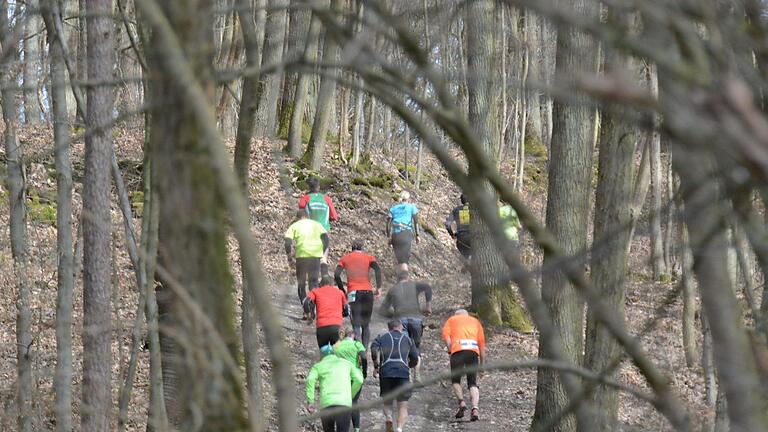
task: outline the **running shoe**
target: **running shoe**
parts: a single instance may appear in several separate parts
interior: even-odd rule
[[[471,410],[470,421],[478,421],[479,419],[479,410],[477,407],[473,407]]]
[[[393,422],[388,420],[386,422],[386,432],[394,432],[394,429]]]
[[[458,410],[456,411],[455,416],[456,419],[460,419],[464,417],[466,409],[466,406],[464,402],[462,402],[459,406]]]

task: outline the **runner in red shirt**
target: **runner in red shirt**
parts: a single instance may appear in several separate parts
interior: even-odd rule
[[[305,312],[309,312],[314,304],[317,319],[316,324],[316,336],[319,348],[329,344],[334,345],[339,339],[339,331],[343,321],[343,317],[348,315],[348,304],[346,296],[343,292],[332,285],[333,281],[329,276],[322,276],[320,283],[320,287],[312,290],[307,296],[304,303]]]
[[[340,290],[344,290],[344,284],[341,278],[342,272],[346,271],[347,279],[347,298],[350,305],[351,322],[356,336],[363,344],[367,348],[370,336],[369,325],[373,309],[374,297],[379,297],[382,281],[381,270],[375,258],[363,251],[363,241],[355,240],[352,245],[352,251],[341,258],[334,272],[336,284]],[[372,288],[369,276],[370,269],[374,269],[376,282],[376,290]]]

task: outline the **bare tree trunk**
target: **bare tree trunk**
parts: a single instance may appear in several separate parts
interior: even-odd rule
[[[161,353],[158,318],[158,307],[155,292],[155,273],[158,244],[159,216],[159,205],[152,172],[151,145],[152,137],[150,113],[145,113],[145,128],[143,178],[144,205],[143,206],[141,248],[143,253],[140,257],[140,271],[144,271],[146,283],[146,307],[145,311],[147,326],[147,336],[149,348],[150,373],[150,394],[147,427],[147,432],[151,432],[157,430],[162,432],[168,429],[168,419],[164,396]],[[151,88],[152,84],[147,82],[147,88]]]
[[[668,273],[667,272],[664,260],[661,224],[662,188],[660,144],[660,136],[658,132],[653,132],[650,143],[650,153],[651,193],[650,224],[651,258],[651,263],[654,280],[659,280],[662,274]],[[652,95],[658,98],[658,78],[656,73],[655,66],[651,65],[647,68],[647,77],[649,81]]]
[[[467,62],[468,115],[469,123],[473,125],[484,154],[498,165],[495,159],[499,142],[497,108],[494,98],[494,78],[486,72],[494,68],[495,33],[493,23],[494,6],[492,1],[484,0],[468,4],[466,17],[467,33]],[[474,213],[471,219],[473,234],[473,255],[470,267],[471,281],[472,307],[485,322],[491,325],[508,325],[521,331],[531,328],[526,316],[515,297],[507,274],[508,270],[492,240],[488,227],[482,221],[478,214]],[[470,175],[480,176],[484,174],[475,166],[469,165]],[[482,186],[486,191],[492,190],[490,184],[485,181]]]
[[[310,23],[311,13],[309,9],[305,8],[303,0],[290,0],[291,7],[288,12],[288,17],[289,23],[287,33],[287,38],[285,44],[285,62],[289,63],[301,60],[304,52],[304,47]],[[298,75],[295,71],[289,71],[284,76],[283,88],[278,130],[279,130],[279,136],[287,136],[295,98],[295,93]]]
[[[717,395],[715,408],[716,408],[714,428],[713,427],[713,432],[730,432],[730,423],[728,417],[728,404],[726,396],[724,392],[718,392]]]
[[[634,235],[638,220],[640,217],[643,206],[645,202],[651,179],[650,170],[650,143],[655,132],[652,129],[642,132],[641,137],[638,141],[638,148],[641,153],[641,158],[634,184],[633,191],[633,200],[631,210],[632,219],[631,234],[630,238],[634,238]],[[628,247],[631,248],[631,241]]]
[[[40,35],[42,28],[38,0],[28,0],[26,4],[25,38],[23,44],[24,55],[23,70],[23,85],[24,119],[26,124],[36,125],[41,123],[41,113],[42,111],[38,94],[38,86],[41,80],[41,60],[40,43],[42,39]]]
[[[306,107],[308,102],[309,96],[308,92],[310,83],[313,79],[313,75],[306,73],[300,73],[296,86],[293,110],[289,127],[288,138],[288,152],[292,157],[297,158],[301,156],[303,147],[302,140]],[[312,15],[307,34],[303,58],[305,63],[312,64],[317,62],[318,51],[322,26],[320,19],[314,13]],[[312,3],[318,7],[322,7],[328,4],[328,0],[316,0]]]
[[[110,262],[111,219],[110,214],[110,171],[112,148],[111,120],[114,97],[111,86],[94,86],[87,89],[86,123],[89,131],[86,135],[85,174],[83,189],[83,241],[84,245],[83,332],[83,388],[81,416],[82,430],[98,432],[109,429],[112,406],[111,383],[111,322],[110,299],[111,295]],[[114,52],[112,42],[114,27],[111,17],[113,3],[109,0],[86,0],[87,23],[87,72],[89,80],[108,81],[113,78]]]
[[[556,101],[553,108],[553,118],[554,126],[550,152],[549,173],[546,213],[546,224],[567,256],[576,256],[586,251],[592,165],[594,111],[584,101],[568,104]],[[581,364],[583,348],[583,302],[563,273],[557,270],[545,272],[542,277],[542,298],[550,310],[567,358],[577,364]],[[557,74],[594,74],[596,62],[584,60],[596,58],[597,50],[592,38],[573,29],[562,28],[557,34],[556,67]],[[567,405],[568,399],[561,379],[556,372],[539,368],[537,380],[537,393],[533,424],[534,428],[545,424]],[[574,12],[586,19],[596,19],[598,12],[597,3],[591,0],[578,0],[573,2]],[[568,416],[555,427],[555,431],[573,431],[576,427],[574,416]],[[552,257],[545,253],[544,265],[551,263]],[[540,342],[540,355],[546,355],[543,348]]]
[[[67,93],[66,72],[61,45],[59,44],[54,19],[61,19],[59,5],[56,0],[44,0],[41,5],[48,36],[51,80],[50,93],[52,109],[57,189],[57,251],[58,261],[57,272],[56,329],[57,360],[54,375],[56,432],[68,432],[73,429],[72,414],[72,380],[73,372],[72,335],[73,293],[75,280],[74,267],[72,224],[72,192],[73,186],[70,153],[69,121],[67,107]]]
[[[169,329],[160,339],[163,350],[163,373],[166,404],[170,421],[182,429],[243,431],[247,426],[243,410],[240,372],[234,361],[238,356],[238,340],[234,325],[233,283],[227,251],[227,228],[223,194],[219,191],[216,180],[218,171],[213,168],[209,143],[211,132],[208,124],[203,125],[194,104],[212,105],[212,94],[202,95],[193,104],[187,99],[190,86],[211,87],[213,46],[211,22],[211,1],[189,1],[160,3],[161,11],[151,9],[151,2],[141,1],[141,8],[148,11],[153,28],[150,56],[157,97],[177,108],[171,111],[154,105],[151,124],[152,178],[157,188],[159,209],[159,274],[162,286],[158,291],[161,327]],[[180,44],[173,53],[188,62],[186,82],[181,82],[169,58],[168,31],[176,32]],[[167,30],[157,25],[158,15],[167,20],[172,30]]]
[[[683,196],[687,197],[685,216],[694,255],[694,267],[699,285],[704,313],[711,329],[715,364],[720,385],[728,400],[729,417],[734,431],[742,432],[762,430],[766,427],[766,411],[754,360],[746,334],[743,330],[742,314],[734,294],[727,267],[727,236],[721,220],[722,215],[721,186],[707,177],[713,166],[712,161],[700,152],[691,152],[682,147],[676,147],[674,155],[675,168],[680,177]]]
[[[741,286],[745,301],[752,316],[752,319],[757,323],[760,319],[760,313],[758,304],[755,296],[754,277],[751,261],[749,245],[742,227],[738,223],[733,223],[731,229],[733,236],[733,248],[735,251],[738,263],[738,273],[741,277]],[[739,279],[733,279],[738,283]]]
[[[316,113],[308,146],[303,158],[311,169],[319,170],[322,165],[328,133],[334,108],[335,94],[338,71],[335,67],[326,74],[322,75],[317,100]],[[338,42],[331,33],[327,31],[325,38],[322,61],[324,65],[334,64],[338,59],[340,48]],[[344,5],[344,0],[331,0],[330,9],[333,19],[338,21]]]
[[[527,9],[524,14],[525,50],[528,75],[534,80],[543,81],[543,78],[539,60],[540,45],[542,28],[540,17]],[[538,142],[544,143],[545,139],[543,131],[542,121],[543,117],[541,113],[541,97],[538,89],[528,89],[526,93],[526,106],[528,122],[530,130],[526,133]]]
[[[522,54],[522,63],[521,80],[523,86],[518,93],[518,101],[520,118],[518,125],[518,144],[517,148],[519,153],[515,156],[519,162],[516,166],[516,180],[517,178],[516,189],[518,192],[522,191],[525,173],[524,169],[526,160],[525,151],[527,124],[528,122],[527,113],[525,85],[528,75],[528,69],[530,54],[527,49]]]
[[[252,421],[260,421],[263,417],[262,402],[261,373],[257,321],[255,315],[254,296],[250,289],[251,285],[246,279],[246,273],[243,269],[243,295],[241,328],[245,365],[247,387],[249,396],[248,403]],[[245,199],[249,201],[249,173],[250,151],[257,104],[256,93],[258,82],[258,76],[246,76],[243,82],[243,89],[238,124],[235,152],[235,171],[238,176]],[[260,52],[258,46],[257,24],[253,21],[254,11],[248,0],[238,0],[240,19],[246,46],[246,61],[248,66],[256,66],[260,64]]]
[[[666,184],[664,188],[665,193],[664,202],[666,202],[665,217],[664,247],[663,246],[665,267],[670,274],[674,273],[676,267],[674,238],[676,230],[674,229],[677,202],[674,198],[675,181],[672,168],[671,153],[668,152],[667,162],[664,165],[665,170]]]
[[[681,260],[683,310],[682,323],[683,345],[686,362],[686,365],[690,368],[695,366],[699,357],[697,345],[697,337],[695,315],[696,317],[696,299],[695,276],[693,272],[693,261],[687,227],[682,223],[678,224],[679,232]],[[705,338],[712,338],[708,334]],[[710,351],[711,349],[711,339],[710,341]]]
[[[77,40],[76,59],[76,64],[74,81],[83,82],[88,78],[87,73],[87,59],[88,61],[86,36],[87,32],[86,27],[86,19],[87,13],[86,6],[87,0],[77,0],[78,8],[78,15],[77,22],[78,30],[76,33]],[[78,111],[77,116],[81,125],[85,123],[85,119],[80,118],[82,114]]]
[[[366,132],[366,138],[363,144],[363,159],[369,159],[371,150],[374,144],[374,141],[379,141],[380,135],[377,123],[377,99],[369,95],[368,100],[368,112],[366,124],[367,129]]]
[[[391,127],[392,115],[392,110],[388,108],[385,108],[385,113],[383,125],[384,138],[385,142],[384,153],[387,154],[392,154],[393,148],[393,136]],[[765,304],[768,305],[768,301],[765,302]]]
[[[16,87],[11,84],[3,86],[1,93],[4,124],[3,138],[5,150],[10,217],[9,221],[11,248],[17,292],[13,299],[17,306],[16,325],[16,360],[17,378],[16,401],[17,419],[19,431],[28,432],[33,429],[32,416],[32,401],[34,386],[32,371],[32,329],[30,303],[31,288],[27,273],[28,257],[27,245],[25,180],[23,156],[16,132],[18,117],[16,102]],[[9,23],[7,2],[3,2],[0,6],[0,35],[3,47],[9,47],[14,27],[21,25]],[[15,79],[13,71],[9,65],[2,69],[3,80],[7,83],[13,83]],[[17,59],[18,55],[13,48],[8,48],[14,51],[10,59]],[[18,14],[14,13],[14,18],[18,20]]]
[[[362,144],[361,139],[361,124],[364,116],[363,103],[363,91],[359,89],[356,93],[355,112],[353,127],[352,148],[352,157],[350,163],[350,165],[353,169],[356,168],[360,161]],[[360,87],[362,88],[363,83],[362,79],[359,79]],[[341,139],[341,132],[340,134],[340,141]],[[343,111],[341,115],[344,115]]]
[[[255,135],[271,137],[276,134],[277,105],[279,98],[280,83],[282,82],[282,68],[278,68],[278,70],[261,77],[258,106],[256,116]],[[284,43],[285,27],[287,8],[289,4],[288,0],[268,0],[268,8],[266,21],[264,45],[261,66],[265,66],[278,64],[282,59]]]
[[[702,333],[703,337],[702,352],[702,367],[704,375],[705,385],[705,398],[706,402],[709,407],[714,407],[717,399],[718,389],[714,361],[712,341],[712,336],[707,318],[704,314],[701,314]]]
[[[625,283],[627,270],[628,246],[631,239],[631,213],[635,138],[636,132],[633,126],[626,124],[623,118],[629,113],[625,111],[609,111],[603,112],[599,143],[598,180],[595,203],[593,245],[591,256],[591,275],[594,288],[600,293],[605,305],[614,311],[620,320],[624,321]],[[603,371],[622,355],[622,348],[605,327],[597,323],[594,316],[588,312],[586,326],[585,367],[594,371]],[[585,431],[614,431],[618,426],[618,390],[604,386],[597,386],[587,399],[595,413],[591,423]],[[630,60],[618,52],[607,51],[604,66],[606,73],[629,75],[632,65]],[[629,16],[609,9],[607,21],[629,28]]]
[[[237,127],[234,155],[234,167],[243,189],[247,191],[249,176],[250,151],[256,120],[256,115],[259,102],[258,98],[259,76],[251,74],[243,78],[240,108]],[[261,51],[259,47],[258,25],[263,23],[256,23],[253,19],[255,11],[249,0],[237,0],[237,5],[240,9],[239,14],[245,46],[246,58],[246,67],[255,68],[261,64]],[[266,0],[258,0],[255,6],[263,8]],[[265,14],[261,13],[262,19]]]

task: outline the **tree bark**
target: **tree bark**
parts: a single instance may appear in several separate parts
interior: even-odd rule
[[[263,137],[273,137],[276,132],[277,107],[279,96],[280,85],[282,81],[282,68],[278,68],[277,71],[261,76],[258,106],[256,114],[256,122],[255,135]],[[285,33],[285,23],[288,4],[288,0],[268,0],[268,9],[266,19],[264,44],[261,61],[262,67],[277,64],[282,61]]]
[[[571,103],[555,102],[553,108],[553,131],[551,142],[546,213],[546,225],[569,259],[584,260],[580,255],[586,252],[592,168],[592,154],[594,109],[590,108],[582,96]],[[556,270],[545,272],[542,277],[542,298],[549,308],[568,360],[580,365],[583,351],[583,303],[577,292],[561,271]],[[558,74],[594,75],[595,62],[587,60],[595,58],[597,51],[595,44],[590,37],[572,28],[557,31],[556,70]],[[537,379],[537,394],[533,423],[534,427],[545,424],[568,404],[568,399],[560,377],[555,371],[539,369]],[[585,19],[597,19],[598,13],[597,3],[592,0],[578,0],[573,2],[574,12]],[[555,427],[555,431],[573,431],[576,427],[574,416],[568,416]],[[552,264],[553,257],[545,253],[544,266]],[[540,356],[546,355],[540,343]]]
[[[38,86],[41,80],[41,60],[40,43],[41,39],[40,35],[42,28],[38,0],[31,0],[26,2],[25,38],[23,44],[24,57],[23,68],[23,87],[24,119],[26,124],[37,125],[41,123],[41,113],[42,111],[38,94]]]
[[[72,224],[72,192],[73,188],[70,149],[69,121],[67,107],[67,94],[66,71],[61,44],[59,44],[54,19],[60,19],[59,3],[54,0],[44,0],[41,6],[49,42],[49,53],[51,80],[50,92],[54,130],[54,147],[57,188],[57,252],[58,260],[57,273],[56,332],[57,359],[54,373],[55,415],[57,432],[69,432],[73,429],[72,414],[72,383],[73,372],[72,335],[73,293],[75,280],[74,267]]]
[[[166,406],[170,420],[180,429],[241,431],[247,428],[242,406],[241,385],[233,359],[238,357],[238,341],[234,326],[233,282],[228,259],[226,215],[222,195],[217,188],[217,177],[195,108],[185,97],[185,85],[169,70],[166,29],[158,30],[156,15],[152,15],[153,31],[148,60],[153,72],[156,97],[177,108],[170,110],[155,105],[152,113],[151,136],[152,178],[156,186],[159,209],[159,255],[162,285],[157,294],[161,327],[169,329],[160,339],[163,355],[163,372]],[[213,37],[210,14],[212,3],[207,0],[189,0],[161,3],[163,17],[178,37],[186,64],[208,93],[195,103],[212,106],[212,79]],[[141,8],[150,9],[144,1]]]
[[[248,405],[250,412],[251,424],[258,426],[263,425],[261,375],[258,333],[255,314],[254,295],[250,290],[251,284],[246,280],[247,274],[244,268],[242,272],[243,282],[243,292],[241,328],[248,393]],[[256,91],[258,76],[246,76],[244,80],[235,151],[235,168],[246,202],[250,201],[249,188],[249,174],[250,148],[256,109]],[[260,62],[258,46],[257,28],[252,18],[254,14],[249,1],[239,0],[238,5],[242,8],[240,12],[240,20],[246,45],[246,60],[248,66],[257,66]],[[247,257],[241,256],[241,262]]]
[[[623,120],[629,110],[618,108],[614,111],[610,109],[603,112],[599,143],[598,178],[595,202],[593,244],[591,255],[591,276],[595,290],[601,293],[605,305],[613,310],[620,320],[624,321],[625,282],[626,278],[629,243],[631,239],[631,210],[634,174],[635,128]],[[623,350],[606,328],[596,322],[594,317],[588,310],[586,328],[585,355],[585,367],[596,372],[604,370],[621,356]],[[618,394],[616,389],[601,385],[596,387],[586,400],[595,413],[591,423],[585,431],[614,431],[618,426]],[[629,59],[617,52],[607,51],[605,61],[606,74],[628,75],[631,65]],[[628,17],[609,10],[608,20],[629,27]]]
[[[14,298],[17,307],[16,324],[16,362],[17,376],[16,405],[18,429],[22,432],[32,431],[32,401],[34,386],[32,371],[32,317],[29,303],[31,292],[30,282],[27,275],[28,255],[27,244],[25,178],[23,155],[17,136],[18,111],[16,103],[17,92],[14,85],[5,85],[1,92],[4,127],[3,138],[5,150],[8,194],[10,211],[9,224],[11,248],[17,292]],[[18,24],[9,23],[8,6],[5,1],[0,7],[0,36],[3,48],[10,45],[11,36]],[[13,83],[15,79],[13,71],[9,65],[2,68],[3,80],[7,83]],[[12,61],[18,60],[18,53],[14,52],[11,56]],[[18,14],[14,13],[14,19],[19,20]]]
[[[727,269],[727,234],[722,219],[723,206],[721,185],[706,177],[714,165],[708,157],[700,152],[692,152],[678,145],[674,154],[674,167],[680,177],[683,196],[687,197],[685,219],[689,230],[691,245],[694,255],[694,268],[699,284],[703,309],[711,330],[715,365],[720,386],[728,400],[728,411],[732,429],[736,432],[762,430],[768,426],[765,404],[755,363],[743,324],[742,316]]]
[[[258,101],[259,75],[248,74],[243,79],[241,98],[236,135],[234,155],[234,167],[243,189],[247,190],[249,175],[250,152],[256,119]],[[240,9],[239,14],[245,46],[246,58],[246,68],[258,67],[261,63],[261,52],[259,45],[258,26],[263,25],[263,21],[259,23],[253,21],[255,9],[248,0],[237,0],[237,5]],[[266,6],[265,0],[257,0],[256,8]]]
[[[316,107],[316,113],[308,146],[303,158],[311,169],[316,171],[321,168],[325,151],[327,136],[331,122],[332,113],[334,109],[335,93],[339,71],[335,66],[327,74],[323,74],[321,78]],[[322,64],[327,65],[332,65],[338,60],[340,48],[339,43],[331,32],[326,32],[323,49]],[[338,21],[344,5],[344,0],[331,0],[330,7],[331,19]]]
[[[651,205],[649,213],[650,225],[651,259],[651,263],[654,280],[659,280],[662,274],[668,273],[664,261],[663,244],[661,228],[662,186],[661,158],[660,143],[661,145],[660,133],[654,132],[651,138],[650,145],[650,164],[651,184],[650,188],[651,194]],[[647,70],[647,75],[650,85],[652,95],[658,97],[658,78],[654,66],[649,66]]]
[[[311,11],[305,7],[305,0],[290,0],[291,8],[288,12],[289,18],[288,36],[286,42],[285,57],[286,63],[296,62],[302,59],[307,36],[309,29],[311,17]],[[282,105],[280,110],[279,123],[278,127],[280,136],[287,136],[292,115],[294,109],[293,104],[299,74],[293,69],[285,74],[282,95]]]
[[[482,0],[467,5],[466,23],[467,29],[467,63],[468,117],[469,123],[475,127],[475,133],[485,155],[497,164],[496,155],[499,144],[499,136],[497,132],[497,108],[494,98],[495,86],[493,76],[486,71],[493,70],[494,62],[495,41],[493,23],[494,6],[491,0]],[[478,215],[477,210],[473,209],[472,223],[473,241],[473,255],[470,266],[471,278],[472,307],[488,325],[507,325],[520,330],[530,330],[530,325],[524,312],[517,302],[509,281],[506,275],[508,270],[494,244],[488,228]],[[470,163],[469,170],[470,175],[483,176],[482,170]],[[486,180],[482,187],[488,191],[493,191],[491,186]]]
[[[81,418],[83,431],[103,431],[109,429],[112,408],[111,381],[111,319],[110,300],[111,296],[110,263],[111,222],[110,209],[110,171],[112,148],[111,120],[114,99],[112,86],[101,85],[87,88],[86,123],[89,131],[85,140],[85,173],[83,189],[83,239],[84,248],[83,327],[83,388]],[[86,0],[87,22],[87,72],[89,80],[108,81],[113,78],[114,52],[113,43],[112,1],[108,0]]]
[[[294,104],[289,127],[288,138],[288,151],[289,155],[295,158],[301,156],[303,147],[302,140],[306,107],[308,102],[309,96],[308,92],[310,83],[313,79],[313,75],[306,73],[300,73],[296,86]],[[313,64],[317,62],[318,50],[322,25],[320,19],[313,13],[311,17],[307,34],[303,58],[305,63],[309,64]],[[316,0],[312,3],[318,7],[323,7],[328,4],[328,0]]]
[[[679,223],[679,229],[680,233],[679,237],[681,242],[680,248],[681,254],[682,291],[683,303],[682,330],[684,352],[687,366],[691,369],[696,364],[698,356],[696,324],[695,318],[696,314],[696,295],[695,276],[693,273],[693,260],[687,228],[685,224]]]

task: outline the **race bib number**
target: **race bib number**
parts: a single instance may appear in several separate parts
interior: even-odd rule
[[[351,303],[355,302],[356,298],[356,291],[355,291],[348,293],[348,302]]]
[[[476,340],[468,339],[461,339],[460,341],[459,339],[459,344],[462,350],[465,350],[476,349],[480,346],[478,346],[478,342]]]
[[[468,225],[470,222],[470,211],[469,209],[465,207],[459,211],[459,223],[462,225]]]

